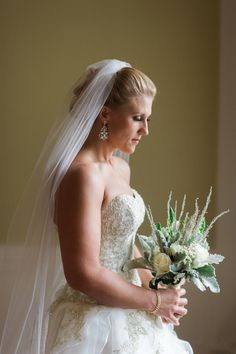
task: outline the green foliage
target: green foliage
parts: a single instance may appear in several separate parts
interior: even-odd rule
[[[172,225],[175,219],[175,213],[172,207],[170,207],[169,210],[169,224]]]
[[[209,253],[209,245],[206,237],[215,221],[226,212],[222,213],[212,220],[209,226],[206,225],[205,215],[210,201],[211,189],[204,207],[200,214],[197,199],[195,201],[195,210],[192,216],[187,211],[184,216],[185,198],[184,197],[179,217],[177,220],[177,201],[175,204],[175,210],[170,206],[172,193],[170,193],[167,205],[167,226],[162,226],[160,222],[155,223],[149,205],[146,209],[152,232],[150,236],[142,235],[137,235],[142,251],[143,257],[126,262],[122,270],[129,270],[135,268],[140,268],[149,269],[152,273],[153,277],[149,284],[150,288],[156,289],[159,282],[168,285],[177,285],[183,279],[193,282],[201,291],[205,291],[208,287],[214,294],[220,291],[215,274],[215,269],[212,264],[219,264],[224,258],[223,256]],[[168,261],[168,266],[162,269],[169,269],[164,273],[159,274],[161,271],[157,263],[164,259]],[[159,253],[163,253],[167,256],[162,256],[155,258]]]
[[[206,229],[206,222],[205,217],[203,217],[199,230],[199,231],[202,235],[205,231]]]
[[[202,267],[201,267],[197,269],[196,269],[199,274],[199,276],[210,277],[214,277],[215,275],[215,268],[211,265],[206,265]]]

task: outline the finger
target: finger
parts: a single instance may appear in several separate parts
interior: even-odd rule
[[[186,308],[182,307],[176,307],[174,314],[176,315],[177,313],[177,315],[182,317],[186,315],[187,313],[188,312]]]
[[[171,320],[167,317],[162,317],[163,322],[167,323],[171,323]]]
[[[182,288],[180,289],[179,290],[179,295],[180,297],[185,295],[186,293],[186,289]]]
[[[176,316],[172,315],[170,317],[171,324],[172,322],[175,326],[179,326],[180,322],[179,324],[179,320]]]
[[[185,306],[189,303],[188,302],[187,298],[180,298],[178,302],[178,305],[181,306]]]
[[[172,322],[174,326],[179,326],[180,322],[179,324],[179,319],[178,318],[174,316],[171,320],[171,324]]]
[[[177,313],[174,313],[174,316],[179,319],[183,317]]]

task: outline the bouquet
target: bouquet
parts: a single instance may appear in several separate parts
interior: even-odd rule
[[[207,227],[205,216],[212,192],[211,188],[204,207],[200,213],[198,203],[198,199],[195,200],[195,210],[192,216],[188,212],[184,214],[186,196],[184,196],[179,216],[177,218],[177,202],[175,202],[175,208],[170,207],[172,194],[170,193],[167,205],[167,225],[163,226],[159,223],[154,222],[150,206],[146,209],[152,232],[150,236],[139,235],[137,234],[142,250],[143,257],[131,260],[124,264],[123,270],[130,270],[134,268],[140,268],[149,269],[152,273],[153,277],[150,282],[149,287],[153,289],[157,289],[159,283],[169,286],[179,287],[186,281],[192,281],[201,291],[205,291],[207,287],[214,293],[220,292],[220,288],[216,278],[215,269],[213,264],[217,264],[223,261],[224,257],[218,254],[211,254],[208,239],[209,232],[215,222],[224,214],[230,211],[224,211],[214,218]]]

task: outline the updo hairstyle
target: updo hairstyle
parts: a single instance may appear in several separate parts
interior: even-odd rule
[[[105,103],[105,105],[111,108],[115,108],[128,102],[132,97],[145,95],[150,96],[154,98],[156,94],[156,88],[154,84],[149,77],[139,70],[134,68],[126,67],[118,71],[116,75],[113,87]],[[96,74],[96,70],[90,70],[84,80],[77,85],[73,91],[74,96],[71,101],[70,110],[71,110],[79,97],[89,84]]]

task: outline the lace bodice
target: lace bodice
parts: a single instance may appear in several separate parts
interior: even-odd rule
[[[121,268],[126,261],[133,258],[135,236],[138,229],[144,220],[145,212],[145,205],[142,198],[136,190],[132,189],[133,195],[123,194],[118,195],[112,199],[109,203],[102,208],[101,213],[101,236],[100,257],[100,261],[103,266],[119,274],[124,279],[136,285],[142,285],[136,269],[124,272]],[[58,293],[54,302],[51,306],[50,311],[54,311],[55,307],[63,301],[75,302],[78,300],[84,300],[90,302],[96,302],[84,294],[71,288],[66,284]]]
[[[119,273],[124,262],[133,257],[133,248],[135,237],[137,230],[143,221],[145,213],[145,208],[144,203],[140,195],[133,189],[133,195],[121,194],[112,199],[102,210],[101,221],[101,238],[100,261],[102,265],[114,271]]]

